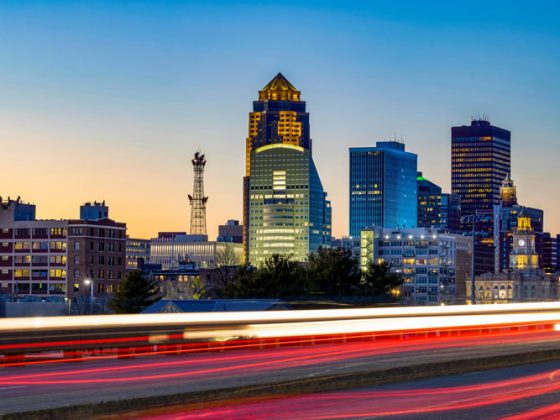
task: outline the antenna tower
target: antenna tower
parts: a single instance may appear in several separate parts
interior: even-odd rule
[[[205,156],[199,152],[196,152],[192,161],[194,176],[193,196],[189,195],[188,196],[191,208],[190,234],[201,235],[207,235],[206,224],[206,205],[208,198],[204,196],[204,168],[206,163]]]

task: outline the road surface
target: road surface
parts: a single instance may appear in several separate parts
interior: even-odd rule
[[[276,349],[231,351],[222,353],[210,353],[175,356],[157,356],[128,359],[114,359],[5,368],[0,369],[0,414],[118,400],[128,400],[141,397],[161,396],[252,385],[273,384],[278,382],[331,375],[368,371],[446,361],[460,361],[465,359],[521,353],[534,350],[560,350],[560,332],[535,331],[480,337],[452,337],[390,342],[362,342],[285,347]]]

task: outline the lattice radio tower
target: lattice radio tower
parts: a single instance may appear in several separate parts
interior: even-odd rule
[[[207,234],[206,225],[206,205],[208,198],[204,196],[204,168],[206,163],[205,156],[199,152],[196,152],[191,162],[192,162],[194,173],[194,178],[193,195],[188,195],[189,200],[191,207],[190,234],[205,235]]]

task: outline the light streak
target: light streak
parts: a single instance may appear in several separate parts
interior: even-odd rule
[[[242,402],[231,402],[217,407],[193,409],[188,406],[166,409],[169,414],[148,416],[141,418],[154,420],[177,419],[207,419],[230,418],[279,419],[288,414],[291,419],[305,419],[314,420],[383,417],[399,415],[415,415],[440,413],[453,417],[453,411],[474,409],[499,405],[532,398],[560,391],[560,382],[549,379],[556,377],[556,372],[546,372],[512,379],[508,379],[472,385],[439,388],[368,391],[351,391],[323,394],[315,394]],[[507,418],[511,420],[526,420],[538,418],[555,418],[560,412],[560,404],[557,403]]]
[[[211,324],[246,323],[317,320],[389,317],[416,317],[454,315],[481,313],[489,314],[494,313],[505,313],[535,311],[560,311],[560,302],[543,302],[541,303],[526,303],[495,305],[435,306],[384,308],[280,311],[252,312],[181,313],[165,314],[107,315],[28,318],[12,318],[0,320],[0,332],[9,331],[41,330],[71,328],[112,327],[131,327],[145,325],[157,326],[162,325]]]

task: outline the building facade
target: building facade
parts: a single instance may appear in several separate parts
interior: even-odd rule
[[[459,195],[443,193],[441,187],[423,177],[422,172],[418,172],[417,179],[417,197],[418,201],[417,216],[417,227],[436,228],[447,232],[460,233],[460,219],[461,215],[460,200]]]
[[[499,203],[501,185],[511,172],[511,165],[510,161],[511,149],[510,143],[511,133],[507,130],[492,126],[489,121],[478,119],[472,119],[470,126],[464,126],[452,127],[451,134],[451,156],[452,166],[451,175],[452,193],[459,195],[461,206],[461,216],[473,216],[477,210],[492,210],[494,205]]]
[[[442,233],[436,229],[427,228],[393,229],[377,227],[362,230],[360,240],[360,264],[363,270],[370,261],[380,264],[387,263],[392,271],[401,274],[404,278],[404,282],[401,288],[401,295],[404,301],[409,304],[447,304],[461,302],[465,299],[464,282],[471,272],[472,250],[472,239],[462,235]]]
[[[300,99],[300,92],[280,73],[259,92],[259,99],[253,102],[253,111],[249,117],[249,134],[246,140],[246,175],[244,179],[244,245],[246,261],[257,265],[273,254],[291,255],[294,259],[302,261],[320,246],[329,246],[331,233],[331,209],[313,160],[309,124],[309,115],[306,111],[306,103]]]
[[[132,238],[127,238],[126,245],[126,271],[132,271],[142,269],[142,265],[149,262],[150,254],[150,240],[146,239]]]
[[[359,237],[361,229],[373,226],[396,228],[415,228],[417,223],[417,155],[406,151],[404,144],[395,141],[377,142],[376,147],[370,147],[350,148],[349,221],[349,236]]]
[[[160,265],[163,270],[172,270],[178,268],[181,264],[189,262],[194,263],[197,269],[218,267],[222,265],[220,261],[222,258],[227,259],[229,265],[232,259],[241,264],[243,252],[242,244],[212,241],[208,241],[206,236],[202,235],[192,235],[168,233],[164,233],[150,241],[150,253],[149,264]]]
[[[124,274],[125,266],[125,252],[126,224],[115,222],[107,218],[95,220],[100,210],[90,203],[86,203],[80,210],[80,214],[88,220],[36,220],[35,215],[35,206],[23,203],[19,200],[2,201],[0,211],[0,292],[17,298],[30,295],[44,296],[53,295],[71,298],[80,295],[89,295],[93,283],[95,296],[102,296],[112,292]],[[108,209],[101,211],[101,217],[108,216]],[[85,284],[86,279],[91,283]]]
[[[298,146],[311,152],[312,148],[312,142],[310,136],[309,115],[306,111],[306,103],[300,99],[301,93],[279,72],[259,93],[259,99],[253,102],[253,110],[249,115],[249,129],[245,144],[246,155],[244,184],[243,217],[244,237],[243,241],[246,258],[248,256],[249,246],[249,219],[251,162],[252,152],[261,147],[271,144],[286,144]]]
[[[360,257],[360,237],[350,237],[344,236],[341,238],[333,238],[331,242],[331,248],[340,248],[347,249],[351,250],[353,254],[356,258]]]
[[[513,229],[512,238],[513,245],[510,255],[509,269],[505,272],[495,273],[488,273],[475,277],[476,303],[502,303],[553,300],[557,300],[559,296],[558,279],[554,276],[546,273],[539,268],[539,256],[536,249],[536,235],[532,227],[531,218],[523,213],[518,215],[517,227]],[[467,280],[467,286],[470,290],[472,284],[471,280]]]
[[[228,220],[225,225],[218,225],[218,236],[217,241],[222,242],[243,243],[243,227],[238,220]]]

